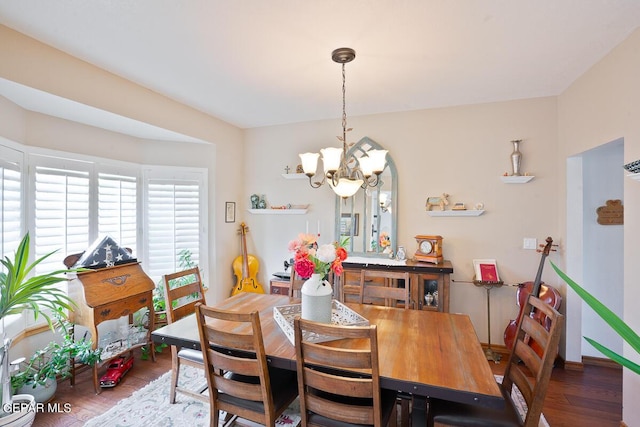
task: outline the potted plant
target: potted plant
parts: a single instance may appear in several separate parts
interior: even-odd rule
[[[13,259],[6,255],[0,261],[3,267],[0,273],[0,319],[2,326],[2,341],[0,345],[0,382],[2,386],[0,397],[3,409],[12,401],[11,395],[8,353],[12,340],[6,336],[5,320],[7,316],[21,313],[27,310],[32,310],[35,320],[41,315],[54,331],[54,327],[49,312],[56,313],[65,310],[69,311],[73,309],[74,303],[62,289],[58,288],[58,284],[67,280],[64,274],[75,270],[63,269],[44,274],[30,276],[37,265],[54,253],[53,251],[29,264],[29,234],[26,233],[15,252]],[[0,414],[0,425],[4,424],[1,417],[6,416],[13,417],[2,410]]]
[[[44,348],[35,352],[26,363],[23,358],[11,363],[19,366],[18,371],[11,376],[11,386],[16,393],[33,395],[37,403],[48,402],[53,396],[57,388],[57,379],[68,378],[71,374],[70,359],[91,366],[100,361],[101,357],[101,349],[93,349],[91,341],[86,339],[86,333],[82,340],[75,341],[70,331],[70,324],[59,311],[56,316],[60,325],[59,329],[63,336],[62,342],[52,341]]]

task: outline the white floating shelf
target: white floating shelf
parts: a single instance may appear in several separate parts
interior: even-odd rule
[[[268,209],[247,209],[251,214],[274,215],[301,215],[307,213],[308,209],[272,209],[266,208]]]
[[[288,174],[280,174],[286,179],[308,179],[307,175],[303,173],[292,173]]]
[[[639,181],[640,181],[640,173],[635,173],[631,174],[629,174],[626,176],[634,180]]]
[[[522,184],[526,183],[530,181],[535,177],[533,176],[501,176],[501,178],[502,182],[510,184]]]
[[[479,216],[481,215],[486,211],[482,210],[456,210],[458,211],[451,210],[439,211],[427,211],[428,215],[434,217],[457,216]]]

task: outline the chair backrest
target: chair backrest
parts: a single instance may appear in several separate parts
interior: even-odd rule
[[[309,411],[320,416],[346,423],[365,424],[380,426],[382,422],[377,339],[377,330],[375,325],[358,327],[319,323],[298,318],[294,319],[294,327],[297,368],[301,415],[303,419],[303,425],[307,425],[307,419],[310,415]],[[356,348],[334,347],[312,342],[307,337],[317,334],[341,338],[358,339]],[[371,404],[355,404],[356,400],[362,403],[363,399],[369,399]]]
[[[501,386],[505,397],[510,399],[512,388],[514,383],[525,398],[528,409],[523,426],[528,427],[538,426],[539,420],[555,360],[557,353],[564,320],[564,316],[548,304],[533,296],[529,297],[519,320],[517,337],[509,358]],[[530,315],[532,308],[544,314],[549,321],[547,329]],[[542,355],[533,347],[534,345],[542,349]],[[533,375],[534,381],[529,380],[527,375]]]
[[[195,312],[195,305],[198,303],[206,304],[204,292],[199,268],[195,267],[186,270],[169,274],[163,276],[165,299],[168,323],[172,323],[182,318]]]
[[[295,271],[293,267],[290,276],[290,285],[288,294],[290,298],[301,298],[301,289],[306,280],[299,277],[299,276]]]
[[[199,303],[195,307],[206,376],[209,387],[209,395],[216,410],[223,410],[265,425],[274,425],[276,418],[268,368],[258,311],[248,312],[231,312],[203,305]],[[237,400],[264,402],[263,408],[255,404],[256,411],[248,415],[246,405],[239,405]]]
[[[405,272],[385,270],[373,270],[361,269],[359,302],[364,304],[365,298],[380,299],[384,299],[384,305],[389,306],[396,307],[399,301],[407,309],[411,307],[409,280],[409,273]],[[367,279],[372,278],[384,278],[384,285],[373,283],[368,283]],[[398,279],[404,280],[404,287],[399,287]]]

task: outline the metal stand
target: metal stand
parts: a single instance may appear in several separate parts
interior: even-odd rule
[[[491,336],[490,297],[490,293],[493,288],[497,287],[501,287],[504,283],[501,281],[494,282],[480,281],[474,280],[473,283],[477,286],[481,286],[485,288],[487,292],[487,318],[488,340],[488,346],[484,353],[488,361],[494,361],[497,365],[500,361],[502,356],[491,348]]]

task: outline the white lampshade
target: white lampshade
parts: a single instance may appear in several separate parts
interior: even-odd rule
[[[328,181],[330,186],[337,195],[343,198],[351,197],[356,193],[363,183],[363,181],[358,179],[358,180],[342,178],[338,181],[338,185],[334,186],[331,180]]]
[[[319,157],[319,153],[315,153],[307,152],[308,153],[299,154],[304,172],[306,174],[309,176],[313,176],[315,174],[317,167],[317,162]]]
[[[372,171],[376,173],[380,173],[384,170],[386,162],[386,155],[389,150],[369,150],[367,153],[370,159],[371,159],[371,163]]]
[[[359,159],[360,168],[363,174],[366,178],[370,177],[373,173],[373,163],[371,158],[367,156],[364,156]]]
[[[334,172],[339,169],[343,150],[342,148],[329,147],[320,150],[322,157],[324,168],[325,175],[328,172]]]

